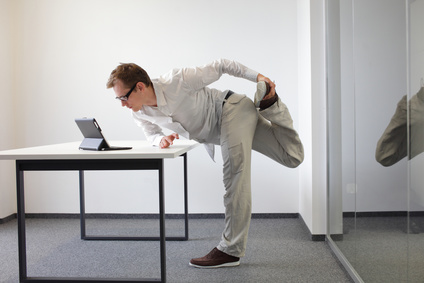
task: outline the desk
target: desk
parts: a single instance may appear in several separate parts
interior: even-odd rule
[[[112,145],[124,146],[133,146],[132,150],[102,151],[84,151],[78,149],[80,142],[76,142],[19,149],[0,151],[0,160],[16,160],[17,204],[19,259],[19,272],[20,282],[44,282],[49,281],[54,282],[58,281],[75,282],[121,282],[125,281],[138,282],[166,282],[166,254],[165,243],[166,239],[165,232],[164,188],[163,159],[184,156],[184,171],[185,195],[187,190],[187,169],[186,162],[187,152],[197,146],[197,142],[177,140],[172,147],[165,149],[153,147],[146,141],[129,141],[111,142]],[[148,279],[144,278],[138,279],[85,278],[50,278],[28,277],[27,272],[25,217],[24,184],[24,171],[62,171],[74,170],[79,171],[80,183],[81,236],[84,240],[85,231],[84,188],[84,170],[158,170],[159,196],[159,220],[160,236],[153,238],[136,238],[140,240],[160,240],[160,254],[161,278]],[[186,237],[188,232],[187,219],[187,194],[185,197]],[[118,237],[111,239],[101,237],[105,240],[132,240]]]

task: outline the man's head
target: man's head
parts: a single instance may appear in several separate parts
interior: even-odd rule
[[[136,112],[140,110],[143,105],[154,105],[156,102],[151,80],[146,71],[137,65],[132,63],[121,64],[115,69],[111,73],[107,83],[107,88],[113,88],[117,99],[121,100],[122,106],[126,106]]]
[[[107,84],[107,88],[113,88],[115,85],[117,80],[121,80],[125,88],[130,88],[138,82],[143,82],[148,88],[152,84],[151,80],[149,76],[145,70],[139,66],[133,63],[122,63],[112,71],[108,80]]]

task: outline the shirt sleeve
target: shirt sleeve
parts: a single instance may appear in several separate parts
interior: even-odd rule
[[[159,146],[160,142],[165,135],[163,134],[162,129],[162,128],[155,124],[149,121],[141,119],[137,117],[133,116],[135,120],[136,124],[142,128],[147,139],[153,146]]]
[[[247,67],[242,64],[232,60],[224,59],[220,59],[212,62],[203,66],[194,68],[186,68],[182,70],[183,74],[183,78],[186,83],[193,89],[200,89],[218,80],[223,74],[227,74],[232,76],[246,79],[253,82],[257,81],[258,72],[251,69]]]

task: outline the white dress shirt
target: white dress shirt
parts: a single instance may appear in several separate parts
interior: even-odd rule
[[[208,85],[218,80],[223,74],[227,74],[256,82],[258,73],[237,62],[225,59],[220,59],[200,67],[178,69],[174,69],[166,74],[152,81],[157,100],[157,107],[147,106],[143,106],[141,110],[137,112],[133,112],[133,117],[138,125],[142,127],[147,138],[154,146],[158,146],[164,135],[161,127],[166,128],[188,139],[192,139],[201,143],[204,143],[207,150],[212,159],[214,158],[214,144],[220,144],[220,129],[223,99],[229,90],[224,91],[208,88]]]

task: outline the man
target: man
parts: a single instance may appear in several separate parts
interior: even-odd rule
[[[192,139],[204,144],[210,156],[214,158],[214,145],[220,145],[224,164],[223,177],[226,192],[224,196],[225,214],[225,226],[220,243],[210,253],[203,257],[192,259],[190,265],[201,268],[212,268],[228,266],[238,266],[245,253],[251,214],[251,150],[253,149],[288,167],[297,167],[303,160],[303,147],[297,133],[293,128],[293,123],[288,109],[275,92],[275,84],[268,78],[235,61],[220,59],[201,67],[191,68],[175,69],[157,79],[151,80],[146,72],[136,64],[120,64],[111,74],[107,83],[107,88],[113,88],[117,99],[121,100],[122,106],[130,108],[137,124],[142,127],[147,138],[153,145],[162,148],[169,147],[180,135],[188,139]],[[254,103],[244,95],[236,94],[229,90],[222,91],[206,87],[220,78],[223,74],[227,74],[257,83],[257,90],[255,94]],[[175,133],[165,136],[162,132],[161,126]]]

